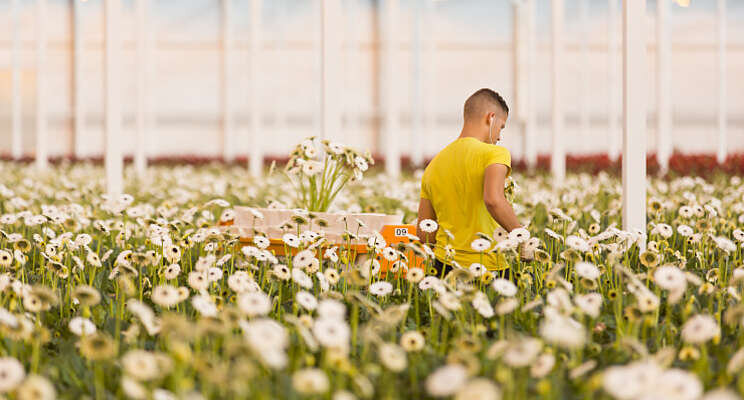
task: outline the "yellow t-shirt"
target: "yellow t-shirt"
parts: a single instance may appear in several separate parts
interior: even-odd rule
[[[484,175],[486,167],[495,163],[506,165],[508,169],[507,177],[511,172],[511,157],[509,151],[501,146],[488,144],[470,137],[456,139],[436,155],[425,169],[421,184],[421,198],[430,200],[436,213],[439,230],[436,236],[435,256],[441,261],[445,262],[445,245],[451,245],[456,252],[454,260],[462,267],[467,268],[473,263],[481,263],[490,270],[506,269],[508,265],[503,255],[498,256],[487,251],[483,256],[471,248],[471,243],[480,231],[490,237],[499,226],[487,210],[483,199]],[[443,230],[447,229],[453,234],[454,240],[450,239]]]

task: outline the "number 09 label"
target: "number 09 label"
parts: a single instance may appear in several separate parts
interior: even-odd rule
[[[395,236],[401,236],[399,237],[406,236],[408,233],[408,228],[395,228]]]

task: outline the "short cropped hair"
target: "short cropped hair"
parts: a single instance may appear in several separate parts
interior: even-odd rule
[[[466,121],[473,118],[477,118],[487,111],[488,107],[494,105],[498,105],[508,116],[509,108],[503,97],[499,93],[487,88],[482,88],[471,95],[466,101],[464,105],[463,115]]]

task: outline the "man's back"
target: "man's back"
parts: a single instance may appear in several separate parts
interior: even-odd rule
[[[510,168],[511,158],[508,150],[501,146],[487,144],[471,137],[464,137],[454,141],[437,154],[427,167],[422,179],[421,197],[431,201],[440,227],[436,237],[437,246],[435,252],[440,261],[446,262],[444,246],[451,245],[456,251],[455,262],[466,268],[475,262],[482,263],[491,270],[505,268],[504,262],[491,254],[483,258],[469,246],[479,231],[490,236],[499,226],[489,213],[483,200],[484,174],[487,166],[496,163],[503,164]],[[453,234],[454,240],[450,239],[444,231],[445,229]]]

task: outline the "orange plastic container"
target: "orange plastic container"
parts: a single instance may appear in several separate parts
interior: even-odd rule
[[[400,243],[407,243],[411,242],[407,235],[416,235],[416,226],[411,224],[402,224],[398,225],[384,225],[380,232],[387,245],[393,247]],[[270,245],[267,249],[278,256],[283,256],[287,255],[287,249],[292,256],[300,250],[286,246],[281,238],[270,238]],[[367,245],[361,244],[330,243],[329,246],[336,246],[350,251],[356,255],[368,254]],[[423,259],[411,253],[406,255],[408,267],[423,268]],[[377,255],[377,258],[380,263],[381,269],[383,273],[389,270],[393,263],[385,259],[381,255]],[[239,241],[243,244],[249,244],[253,243],[253,237],[241,237]],[[231,221],[220,225],[227,226],[232,225]]]

